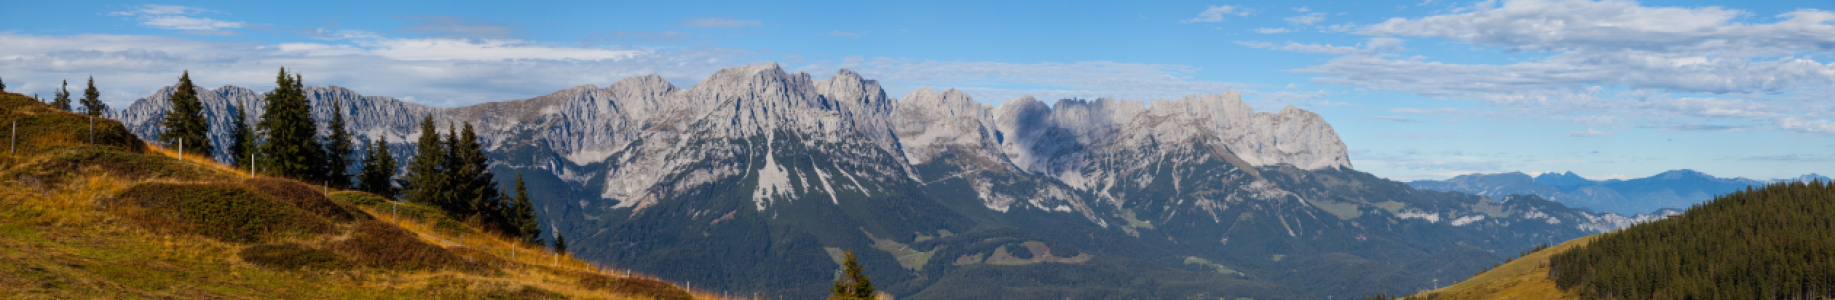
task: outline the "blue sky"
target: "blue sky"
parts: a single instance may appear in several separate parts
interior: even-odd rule
[[[629,76],[659,74],[685,88],[721,68],[771,61],[824,79],[843,67],[881,81],[895,98],[921,87],[959,88],[992,105],[1027,94],[1043,99],[1108,97],[1146,100],[1236,90],[1260,112],[1293,105],[1322,114],[1348,145],[1356,169],[1397,180],[1442,179],[1463,173],[1572,171],[1594,179],[1641,177],[1672,169],[1695,169],[1719,176],[1767,179],[1835,171],[1835,68],[1835,4],[1828,1],[1278,1],[1057,2],[941,1],[882,3],[867,1],[775,3],[760,1],[539,2],[359,1],[172,1],[22,1],[0,14],[0,71],[10,90],[49,97],[59,80],[95,76],[105,101],[118,109],[173,81],[186,69],[200,85],[269,88],[281,65],[305,75],[308,85],[335,85],[440,107],[527,98],[578,85],[606,85]]]

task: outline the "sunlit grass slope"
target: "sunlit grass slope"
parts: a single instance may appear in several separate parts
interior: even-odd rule
[[[1448,300],[1469,299],[1579,299],[1578,295],[1558,289],[1552,279],[1548,278],[1549,264],[1549,257],[1557,253],[1585,245],[1599,236],[1595,235],[1576,239],[1522,256],[1454,285],[1408,297],[1406,299],[1444,299]]]
[[[184,158],[136,139],[115,121],[95,119],[93,145],[89,117],[57,111],[18,94],[0,94],[0,137],[9,139],[0,151],[0,294],[10,298],[77,298],[408,299],[491,298],[530,299],[571,298],[624,299],[674,299],[705,298],[668,283],[594,265],[465,225],[426,206],[391,202],[367,193],[342,191],[280,178],[256,177],[188,153]],[[12,125],[17,120],[19,143],[12,144]]]

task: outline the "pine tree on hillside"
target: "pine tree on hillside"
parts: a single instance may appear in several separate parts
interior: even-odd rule
[[[67,90],[68,85],[67,80],[64,80],[58,91],[54,95],[54,99],[52,103],[52,106],[60,110],[71,112],[73,108],[68,89]]]
[[[301,77],[289,77],[283,67],[277,77],[277,87],[267,95],[265,111],[257,128],[267,135],[259,149],[260,157],[259,162],[264,170],[270,170],[269,174],[308,181],[321,181],[324,175],[323,168],[324,161],[321,147],[316,137],[317,127],[311,115],[311,108],[304,95]]]
[[[417,143],[417,150],[413,159],[407,162],[407,172],[401,182],[402,191],[407,200],[444,208],[443,204],[447,202],[442,196],[441,190],[445,187],[445,167],[446,148],[429,113],[424,117],[421,123],[421,131]]]
[[[363,163],[361,171],[358,177],[358,189],[367,192],[390,199],[396,199],[398,190],[393,184],[393,177],[396,170],[396,163],[389,151],[388,142],[384,135],[371,148]]]
[[[484,152],[472,125],[467,122],[463,124],[462,130],[452,136],[456,137],[449,149],[453,161],[449,165],[453,167],[449,173],[454,179],[454,190],[462,210],[471,221],[482,223],[504,232],[510,231],[512,226],[507,217],[503,199],[492,174],[489,170],[489,160]]]
[[[864,275],[861,266],[857,261],[856,256],[850,251],[845,251],[844,268],[845,276],[834,282],[830,290],[832,294],[828,299],[852,300],[857,300],[874,299],[875,290],[870,281],[868,276]]]
[[[88,80],[88,86],[85,90],[84,98],[80,101],[85,110],[84,113],[91,116],[100,116],[109,109],[106,104],[99,100],[100,93],[95,86],[93,75]]]
[[[232,139],[229,149],[230,156],[229,161],[240,170],[249,170],[249,166],[253,163],[251,155],[257,150],[255,133],[250,126],[244,103],[240,103],[232,108],[233,125],[230,132]]]
[[[521,237],[528,242],[537,243],[541,243],[540,235],[541,231],[532,202],[528,195],[521,173],[518,173],[515,181],[514,196],[513,201],[509,206],[509,214],[517,230],[511,234]]]
[[[163,118],[164,132],[160,135],[159,140],[166,143],[171,147],[182,147],[181,153],[200,155],[207,158],[211,157],[214,149],[208,135],[209,131],[208,121],[202,116],[203,106],[186,71],[182,74],[176,87],[169,95],[170,108]]]
[[[354,145],[352,138],[346,127],[341,101],[333,100],[333,116],[328,125],[331,132],[326,141],[327,167],[326,177],[333,187],[346,188],[351,185],[352,177],[348,172]]]
[[[6,87],[6,86],[4,83],[3,79],[0,79],[0,92],[4,92]]]

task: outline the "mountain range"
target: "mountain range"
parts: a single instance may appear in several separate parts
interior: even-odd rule
[[[902,98],[889,97],[878,83],[846,69],[820,81],[805,73],[787,73],[774,63],[724,69],[690,88],[677,88],[657,75],[628,78],[602,88],[588,84],[533,98],[440,109],[333,87],[306,87],[316,120],[328,121],[332,101],[342,102],[351,131],[368,140],[386,136],[399,157],[407,157],[421,117],[429,114],[444,127],[461,121],[475,125],[498,179],[523,174],[549,234],[564,234],[574,255],[707,290],[801,298],[821,297],[837,273],[844,252],[854,251],[878,287],[900,298],[1203,298],[1308,299],[1409,292],[1468,276],[1522,249],[1616,229],[1662,216],[1592,213],[1533,195],[1493,197],[1418,189],[1353,169],[1344,144],[1320,115],[1290,106],[1275,112],[1255,112],[1233,91],[1171,100],[1063,99],[1050,104],[1027,96],[989,106],[957,90],[920,89]],[[197,90],[215,139],[226,140],[231,106],[261,114],[259,91],[231,86]],[[165,88],[113,116],[142,138],[157,137],[171,88]]]
[[[1512,195],[1534,195],[1574,207],[1623,214],[1665,214],[1687,208],[1725,194],[1777,182],[1830,181],[1829,177],[1813,173],[1794,178],[1763,181],[1744,178],[1722,178],[1692,170],[1682,169],[1664,172],[1649,177],[1629,179],[1591,180],[1571,172],[1559,173],[1543,173],[1533,177],[1520,172],[1460,175],[1444,181],[1420,180],[1409,182],[1410,186],[1421,189],[1467,193],[1496,198]]]

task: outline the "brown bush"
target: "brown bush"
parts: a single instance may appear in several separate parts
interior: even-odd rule
[[[305,268],[331,270],[351,268],[352,264],[349,260],[335,253],[323,250],[311,248],[297,243],[285,243],[281,244],[267,244],[252,246],[239,252],[238,256],[244,261],[266,267],[288,269],[298,269]]]
[[[117,179],[134,180],[161,178],[184,180],[200,180],[233,178],[233,174],[225,173],[208,167],[163,156],[145,154],[108,146],[79,145],[75,146],[61,146],[44,152],[41,159],[23,163],[20,167],[7,171],[1,178],[9,178],[22,182],[36,183],[42,185],[57,185],[90,172],[97,172],[108,174]]]
[[[580,273],[580,278],[577,283],[580,287],[591,290],[598,290],[609,291],[614,293],[652,297],[656,299],[693,299],[692,295],[687,291],[668,283],[653,279],[633,277],[619,278],[601,274]]]
[[[259,193],[244,185],[223,183],[142,183],[129,188],[105,204],[128,213],[127,217],[154,231],[170,233],[192,233],[228,242],[260,242],[283,236],[331,233],[334,227],[323,218]]]
[[[262,193],[291,204],[301,209],[335,221],[343,222],[374,219],[352,207],[347,207],[326,197],[321,191],[309,185],[290,179],[267,177],[244,179],[243,183]]]
[[[385,222],[371,220],[361,222],[352,230],[350,238],[333,244],[332,250],[352,258],[359,263],[368,266],[388,269],[405,270],[434,270],[452,268],[468,271],[481,271],[487,268],[481,264],[470,263],[446,249],[420,241],[416,234]]]

